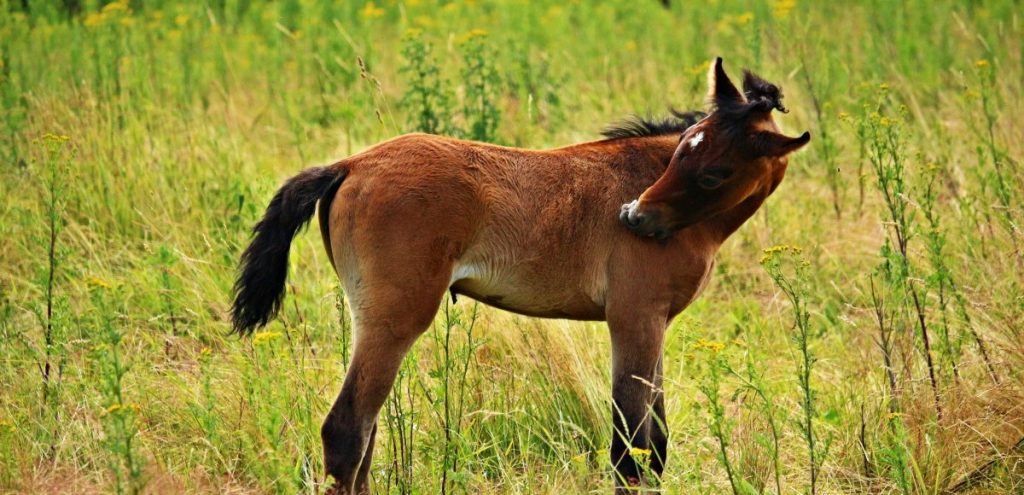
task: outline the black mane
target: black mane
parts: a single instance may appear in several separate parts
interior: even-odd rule
[[[607,139],[616,139],[655,136],[669,134],[681,133],[705,117],[706,113],[699,111],[680,112],[674,109],[669,109],[671,116],[661,119],[655,119],[648,117],[633,116],[623,121],[611,125],[602,130],[601,134]]]

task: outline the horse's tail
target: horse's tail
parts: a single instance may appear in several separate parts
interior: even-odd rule
[[[316,210],[317,202],[322,200],[331,201],[348,170],[338,164],[329,166],[309,168],[289,179],[277,192],[269,204],[262,219],[253,228],[253,239],[241,256],[238,275],[234,285],[234,299],[231,312],[233,332],[246,336],[270,321],[279,311],[284,298],[290,246],[293,238],[303,226],[307,224]]]

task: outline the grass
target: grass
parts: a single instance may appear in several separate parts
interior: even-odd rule
[[[786,180],[766,206],[723,247],[713,281],[702,297],[672,323],[665,358],[666,411],[671,432],[664,493],[1017,493],[1024,489],[1024,257],[1021,123],[1024,39],[1018,5],[1011,1],[810,3],[787,0],[674,5],[666,12],[657,1],[392,1],[26,2],[0,1],[0,398],[0,492],[316,493],[322,480],[319,425],[340,387],[351,337],[344,300],[316,233],[301,235],[293,250],[288,299],[282,317],[249,340],[228,337],[227,307],[237,258],[274,188],[304,166],[326,163],[403,132],[424,130],[541,149],[595,138],[603,124],[629,114],[698,107],[702,103],[708,59],[721,54],[732,74],[747,66],[783,87],[791,113],[778,119],[791,136],[810,128],[813,144],[793,158]],[[609,345],[604,324],[529,319],[461,300],[449,303],[406,362],[381,418],[373,475],[380,493],[602,493],[610,491]],[[801,246],[806,267],[783,251],[761,268],[762,250],[775,245]]]

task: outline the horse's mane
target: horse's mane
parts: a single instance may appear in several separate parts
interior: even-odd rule
[[[633,116],[604,128],[601,133],[607,140],[616,139],[655,136],[667,134],[681,133],[694,124],[706,117],[706,113],[699,111],[682,112],[669,108],[670,116],[660,119],[648,117]]]

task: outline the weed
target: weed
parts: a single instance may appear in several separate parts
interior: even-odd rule
[[[98,341],[91,351],[96,363],[98,388],[103,398],[103,409],[99,415],[104,427],[105,437],[102,443],[111,455],[110,468],[114,476],[114,488],[117,493],[141,493],[145,484],[142,474],[143,463],[137,448],[138,418],[142,407],[136,402],[131,401],[125,388],[125,378],[131,367],[123,347],[125,335],[119,327],[117,309],[114,302],[124,297],[111,282],[95,278],[91,280],[91,298],[95,312],[96,326],[99,332]]]
[[[807,466],[809,481],[807,491],[812,494],[817,493],[820,470],[829,449],[831,438],[822,443],[815,425],[818,415],[816,404],[816,393],[812,383],[812,371],[816,359],[810,348],[812,333],[809,313],[807,305],[806,269],[810,264],[801,257],[801,248],[785,245],[767,248],[761,262],[771,278],[788,299],[792,307],[795,331],[793,338],[799,353],[797,368],[798,385],[801,392],[801,400],[800,404],[803,416],[798,425],[806,446],[808,459]]]

